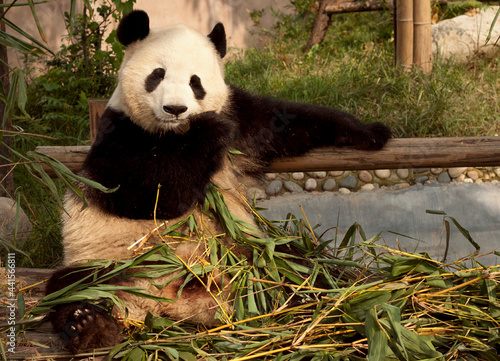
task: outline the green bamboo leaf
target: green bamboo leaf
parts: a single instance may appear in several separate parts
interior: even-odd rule
[[[4,17],[2,20],[5,24],[18,33],[29,40],[30,41],[35,44],[40,48],[53,55],[55,55],[52,50],[32,36],[13,23],[9,20]]]
[[[487,36],[485,42],[485,44],[487,44],[491,38],[492,33],[496,23],[498,20],[500,13],[500,9],[499,9],[496,14],[492,22]],[[495,44],[495,46],[498,41],[498,38]]]
[[[18,314],[20,319],[24,318],[25,314],[25,302],[24,297],[22,292],[18,292],[17,300]]]
[[[47,43],[47,41],[44,33],[37,15],[36,12],[34,5],[35,5],[33,0],[28,0],[29,6],[32,13],[32,15],[38,30],[40,36],[45,43]]]
[[[402,335],[402,330],[405,330],[401,323],[401,317],[400,308],[396,307],[389,304],[383,304],[382,307],[385,311],[388,317],[389,322],[393,334],[397,340],[400,346],[403,350],[403,352],[405,359],[409,359],[408,355]]]
[[[470,234],[466,229],[461,226],[455,218],[448,216],[449,219],[452,220],[452,221],[457,228],[468,241],[473,245],[477,252],[478,251],[480,250],[480,246],[475,242]]]
[[[15,72],[18,73],[18,87],[17,91],[18,95],[17,100],[17,106],[26,117],[30,117],[29,116],[26,111],[25,108],[27,101],[27,94],[24,73],[21,69],[16,69]]]
[[[137,348],[134,348],[121,360],[126,361],[144,361],[147,359],[145,351],[141,348],[139,347],[135,347]]]
[[[388,346],[388,339],[386,335],[379,325],[376,312],[374,307],[367,312],[365,322],[365,330],[368,341],[368,361],[386,361],[386,358]]]

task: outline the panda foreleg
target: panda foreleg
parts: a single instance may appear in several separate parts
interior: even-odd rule
[[[276,157],[299,156],[316,147],[331,146],[352,146],[358,149],[367,150],[376,150],[382,148],[391,136],[391,130],[385,125],[379,122],[371,123],[363,123],[352,115],[339,110],[323,106],[272,99],[264,96],[254,95],[244,90],[231,86],[233,111],[239,121],[239,150],[250,155],[254,158],[261,159],[268,161]]]

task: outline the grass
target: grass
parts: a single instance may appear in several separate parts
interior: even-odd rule
[[[406,137],[494,135],[499,132],[500,106],[500,71],[497,59],[477,59],[465,65],[456,65],[436,60],[433,73],[428,77],[415,70],[407,75],[393,65],[393,41],[391,17],[388,12],[336,15],[324,42],[307,53],[302,52],[309,34],[310,19],[282,17],[275,29],[257,33],[263,40],[263,47],[244,50],[233,49],[227,60],[226,73],[228,82],[255,92],[276,97],[331,106],[347,111],[368,122],[381,121],[391,126],[397,136]],[[59,214],[61,210],[51,194],[38,184],[22,167],[18,166],[15,172],[16,186],[21,187],[26,200],[22,207],[32,209],[29,215],[35,225],[35,230],[30,240],[21,248],[31,256],[36,267],[53,267],[61,257]],[[57,136],[62,139],[49,144],[67,144],[71,138],[75,144],[85,143],[88,132],[88,122],[77,121],[74,126],[55,129],[50,124],[42,124],[36,120],[21,123],[25,131]],[[47,140],[30,137],[17,137],[15,144],[17,150],[23,154],[41,144],[46,144]],[[32,265],[24,259],[19,261],[20,266]]]
[[[436,59],[433,72],[429,77],[414,70],[409,75],[394,66],[392,20],[388,12],[336,15],[324,42],[305,55],[302,50],[309,35],[307,31],[292,31],[288,29],[279,29],[275,37],[268,37],[264,48],[237,52],[227,63],[227,82],[261,93],[292,100],[316,103],[339,108],[351,113],[368,122],[381,121],[391,126],[398,137],[476,136],[493,135],[499,132],[500,106],[500,71],[497,59],[476,59],[465,65],[456,65]]]

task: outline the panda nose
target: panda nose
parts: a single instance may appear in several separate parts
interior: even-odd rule
[[[164,105],[166,106],[163,106],[163,110],[167,113],[169,113],[173,115],[178,116],[183,113],[187,111],[188,108],[185,106],[168,105]]]

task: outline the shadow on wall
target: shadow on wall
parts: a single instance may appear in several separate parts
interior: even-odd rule
[[[500,217],[500,189],[499,185],[451,184],[446,186],[440,185],[415,186],[404,190],[398,190],[390,188],[371,192],[359,192],[343,195],[336,192],[325,192],[313,197],[308,193],[292,194],[258,202],[257,206],[267,209],[261,212],[266,218],[276,220],[285,219],[288,213],[292,213],[298,218],[304,218],[298,205],[301,205],[311,226],[319,225],[316,231],[319,235],[333,227],[338,227],[339,232],[345,232],[356,222],[361,225],[368,239],[381,232],[383,239],[378,244],[386,243],[390,248],[411,252],[426,252],[435,260],[443,260],[446,242],[443,232],[443,215],[426,213],[427,209],[443,211],[457,220],[460,225],[470,232],[473,239],[481,248],[479,255],[500,250],[498,221]],[[473,253],[476,250],[449,218],[450,225],[450,243],[446,261],[452,262]],[[499,265],[500,257],[490,254],[478,259],[486,265]],[[335,229],[326,234],[325,239],[331,239],[335,233]]]

